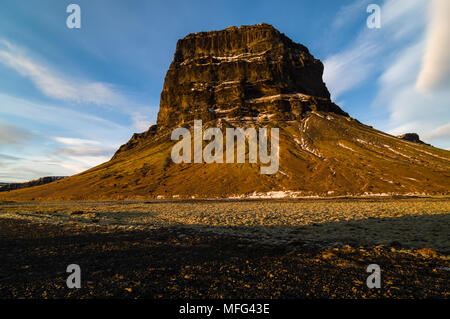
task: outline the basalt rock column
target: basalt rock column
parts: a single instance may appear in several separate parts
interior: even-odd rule
[[[323,64],[312,56],[304,45],[295,43],[270,25],[260,24],[251,26],[231,27],[224,30],[191,34],[178,41],[174,58],[166,75],[160,103],[160,109],[157,122],[158,130],[182,124],[197,119],[208,120],[220,117],[257,116],[262,113],[277,113],[281,118],[290,119],[312,109],[326,110],[344,114],[342,110],[330,101],[330,94],[322,80]]]

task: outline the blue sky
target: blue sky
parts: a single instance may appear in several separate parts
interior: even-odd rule
[[[425,141],[442,148],[450,149],[450,46],[448,34],[450,17],[449,0],[327,1],[323,0],[305,1],[167,1],[46,0],[40,1],[2,0],[0,4],[0,181],[23,181],[47,175],[72,175],[108,160],[119,146],[127,141],[134,132],[142,132],[155,123],[164,76],[173,57],[176,41],[189,33],[264,22],[271,24],[295,41],[306,45],[314,56],[325,63],[324,79],[336,103],[360,121],[392,134],[417,131]],[[68,29],[66,8],[71,2],[81,6],[81,29]],[[367,7],[371,2],[381,6],[381,29],[367,29]]]

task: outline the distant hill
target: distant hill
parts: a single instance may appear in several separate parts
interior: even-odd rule
[[[44,177],[26,182],[20,183],[1,183],[0,181],[0,192],[10,191],[25,188],[41,185],[47,184],[57,180],[59,180],[68,177],[66,176],[46,176],[48,177]]]
[[[178,41],[174,57],[165,78],[157,121],[148,131],[135,135],[118,150],[111,160],[89,170],[53,183],[1,194],[0,198],[8,199],[63,200],[155,198],[192,198],[228,197],[337,196],[413,194],[450,194],[450,152],[417,142],[419,137],[409,135],[404,138],[398,138],[372,128],[351,117],[331,101],[330,94],[322,78],[323,64],[312,56],[306,47],[294,42],[270,25],[259,24],[254,26],[231,27],[224,30],[190,34]],[[188,127],[192,133],[194,120],[202,120],[203,130],[210,127],[227,128],[279,128],[280,150],[279,170],[276,174],[266,175],[260,173],[261,163],[191,163],[175,164],[171,159],[171,151],[176,141],[171,141],[171,132],[178,127]]]

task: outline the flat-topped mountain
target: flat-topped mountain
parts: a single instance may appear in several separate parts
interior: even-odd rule
[[[206,122],[218,119],[268,117],[283,121],[299,119],[311,111],[324,111],[344,115],[348,115],[330,100],[330,94],[322,79],[323,65],[321,61],[313,57],[305,46],[294,42],[270,25],[263,23],[251,26],[231,27],[224,30],[190,34],[178,41],[173,60],[166,75],[161,96],[157,124],[142,134],[136,134],[120,151],[127,149],[141,139],[162,130],[175,127],[200,119]]]
[[[260,24],[255,26],[231,27],[221,31],[203,32],[189,35],[178,41],[174,57],[165,78],[157,124],[159,129],[176,125],[196,119],[209,120],[217,117],[234,116],[256,116],[267,111],[276,111],[284,119],[293,119],[297,116],[311,110],[312,100],[317,100],[314,106],[315,110],[330,110],[343,114],[342,110],[330,102],[330,94],[322,80],[323,64],[312,56],[304,45],[295,43],[270,25]]]
[[[333,102],[322,78],[323,64],[312,56],[305,46],[295,43],[270,25],[259,24],[252,26],[231,27],[224,30],[190,34],[178,41],[173,60],[166,75],[162,92],[157,122],[145,132],[136,134],[118,150],[111,160],[82,173],[46,185],[0,194],[1,199],[63,200],[191,197],[292,196],[324,196],[386,194],[448,194],[450,182],[450,152],[390,135],[367,126],[352,118]],[[171,140],[171,134],[176,127],[185,127],[193,131],[194,120],[202,120],[203,128],[275,128],[279,128],[279,169],[275,174],[265,175],[260,173],[260,163],[249,163],[248,147],[245,163],[173,163],[170,152],[177,141]]]

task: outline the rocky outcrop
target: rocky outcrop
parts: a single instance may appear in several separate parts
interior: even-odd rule
[[[420,140],[419,135],[416,133],[406,133],[404,134],[396,136],[401,139],[407,140],[408,141],[417,143],[421,144],[430,145]]]
[[[158,131],[197,119],[208,120],[221,117],[257,116],[262,113],[272,113],[285,120],[294,119],[311,110],[329,111],[341,114],[346,114],[339,107],[331,102],[329,93],[322,79],[323,64],[312,56],[306,47],[293,41],[268,24],[260,24],[251,26],[231,27],[224,30],[191,34],[178,41],[174,58],[166,75],[161,98],[157,122]]]

